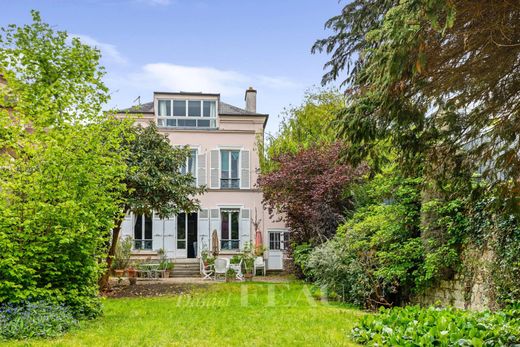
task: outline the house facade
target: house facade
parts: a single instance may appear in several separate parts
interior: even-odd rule
[[[283,270],[283,258],[288,236],[285,226],[278,218],[271,219],[262,204],[262,193],[256,186],[259,169],[258,141],[263,141],[264,131],[269,115],[256,112],[256,91],[250,87],[245,93],[245,108],[240,108],[221,101],[220,94],[180,92],[154,92],[153,101],[125,110],[125,114],[137,114],[136,122],[145,125],[154,122],[162,133],[166,134],[173,146],[188,146],[192,151],[183,170],[196,177],[196,184],[207,188],[205,193],[199,197],[201,210],[191,213],[183,213],[168,219],[161,219],[155,215],[127,215],[122,226],[122,237],[133,237],[134,256],[154,256],[161,248],[172,260],[197,258],[204,249],[213,250],[212,238],[213,230],[217,233],[220,256],[232,256],[242,250],[247,243],[254,243],[256,237],[255,222],[262,235],[263,244],[266,248],[265,257],[268,270]]]

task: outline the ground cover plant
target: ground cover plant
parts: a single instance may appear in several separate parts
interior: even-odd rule
[[[351,336],[357,342],[373,346],[397,345],[402,346],[511,346],[520,344],[520,309],[512,308],[497,312],[474,312],[448,308],[408,306],[404,308],[381,309],[379,315],[368,315],[362,318],[352,331]]]
[[[365,313],[339,304],[322,302],[312,299],[311,287],[298,282],[290,283],[253,283],[220,283],[197,287],[180,295],[159,297],[108,299],[104,301],[104,315],[95,321],[85,321],[81,323],[81,328],[56,339],[48,340],[10,341],[6,346],[23,346],[29,342],[31,346],[187,346],[222,346],[243,345],[266,346],[352,346],[357,345],[348,339],[348,335],[354,324]]]

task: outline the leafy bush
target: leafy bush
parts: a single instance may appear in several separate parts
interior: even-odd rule
[[[72,312],[68,307],[43,301],[36,302],[27,302],[21,305],[7,304],[0,306],[0,339],[16,339],[53,337],[64,333],[73,327],[77,325],[77,321],[74,317]]]
[[[419,208],[417,204],[418,192],[416,180],[397,180],[395,176],[386,177],[380,176],[365,187],[364,199],[367,205],[359,208],[347,222],[338,228],[337,236],[312,252],[306,265],[307,270],[318,284],[339,295],[344,300],[356,305],[374,308],[383,305],[399,304],[407,299],[417,286],[416,279],[423,277],[424,249],[418,228],[419,220]],[[391,200],[387,197],[390,192],[394,196]]]
[[[293,262],[295,266],[294,272],[301,277],[308,278],[306,279],[311,279],[311,274],[307,266],[308,260],[310,255],[313,250],[313,246],[308,243],[302,243],[304,244],[297,245],[292,248],[292,253]]]
[[[404,308],[380,309],[379,315],[370,315],[364,316],[352,331],[351,336],[356,342],[373,346],[393,345],[406,346],[509,346],[520,343],[520,310],[514,308],[496,313],[488,312],[477,312],[465,311],[452,308],[438,308],[434,307],[424,308],[416,306],[409,306]]]

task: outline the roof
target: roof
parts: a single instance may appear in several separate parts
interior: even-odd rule
[[[219,115],[240,116],[262,116],[266,117],[268,115],[259,113],[247,111],[247,110],[228,104],[224,102],[219,102]],[[152,102],[142,104],[138,105],[125,109],[119,110],[119,112],[132,113],[154,113],[154,103]]]

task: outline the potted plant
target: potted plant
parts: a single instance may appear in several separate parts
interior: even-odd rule
[[[120,239],[116,246],[116,250],[112,264],[112,269],[116,277],[120,278],[124,276],[124,273],[129,264],[131,255],[132,245],[133,244],[132,240],[133,239],[129,236],[123,239]]]
[[[227,270],[226,275],[226,282],[230,282],[235,280],[236,278],[236,272],[235,270],[230,268],[230,269]]]
[[[170,274],[170,273],[173,269],[174,265],[167,257],[165,252],[163,249],[159,249],[158,253],[160,260],[160,265],[159,269],[164,271],[163,272],[163,276],[164,278],[168,278]]]
[[[132,263],[128,269],[127,268],[127,273],[130,284],[131,285],[135,285],[137,281],[137,271],[135,267],[134,267]]]
[[[255,255],[252,249],[251,243],[246,243],[244,247],[244,252],[242,256],[243,262],[244,272],[244,276],[246,281],[252,281],[253,275],[254,263],[255,259]]]

